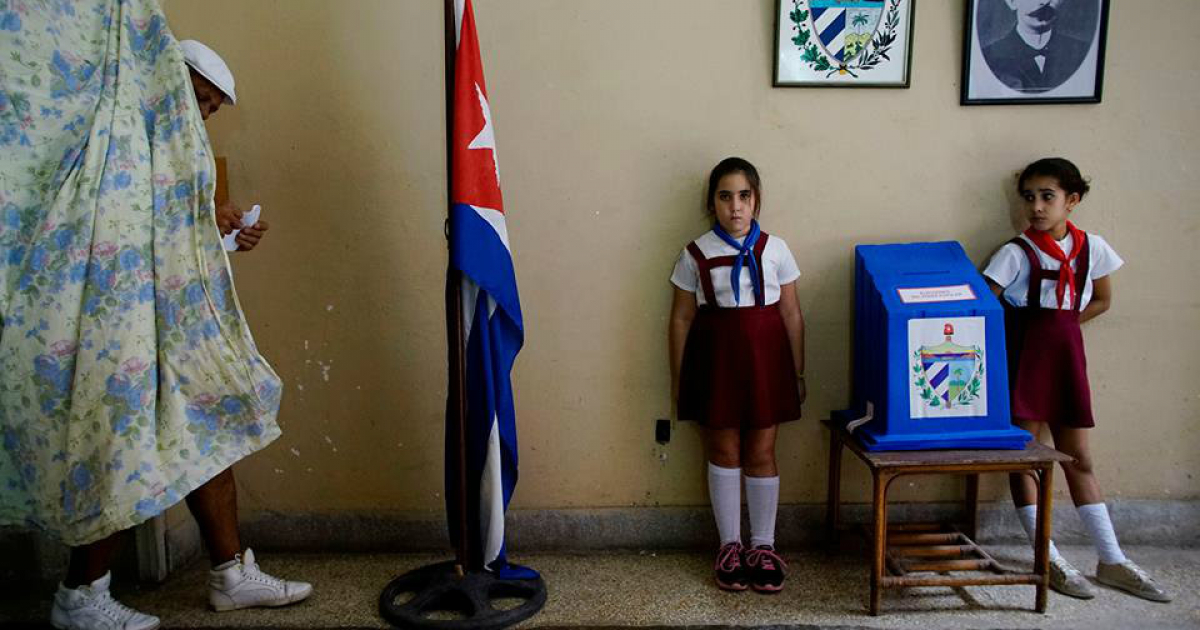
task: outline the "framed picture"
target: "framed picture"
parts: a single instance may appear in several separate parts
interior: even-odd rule
[[[914,0],[777,0],[774,86],[857,87],[909,87],[910,81]]]
[[[961,101],[962,105],[1033,103],[1099,103],[1101,96],[1109,0],[969,0],[966,15]]]

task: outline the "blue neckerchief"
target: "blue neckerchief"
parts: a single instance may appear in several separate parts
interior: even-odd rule
[[[759,278],[758,265],[753,253],[754,248],[761,234],[761,230],[756,220],[752,220],[751,229],[740,244],[721,227],[719,223],[714,223],[713,232],[726,243],[739,250],[731,269],[731,284],[735,305],[740,304],[740,274],[744,263],[748,258],[753,288],[756,298],[763,297],[763,289]],[[765,303],[765,298],[761,301]]]

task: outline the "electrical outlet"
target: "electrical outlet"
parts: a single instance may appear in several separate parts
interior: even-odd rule
[[[666,445],[670,441],[671,435],[671,427],[669,419],[657,419],[655,426],[655,440],[660,444]]]

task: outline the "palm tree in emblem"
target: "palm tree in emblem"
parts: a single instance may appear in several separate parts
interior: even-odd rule
[[[866,27],[870,25],[870,19],[866,13],[860,12],[854,14],[851,20],[851,25],[854,29],[854,34],[848,34],[846,38],[846,61],[848,62],[858,54],[866,45],[869,40],[869,34],[865,33]]]

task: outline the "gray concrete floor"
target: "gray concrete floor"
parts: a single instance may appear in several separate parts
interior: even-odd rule
[[[594,626],[774,626],[813,628],[1087,628],[1200,628],[1200,549],[1129,547],[1125,551],[1176,596],[1170,605],[1147,602],[1097,584],[1098,598],[1083,602],[1051,592],[1047,614],[1033,613],[1034,589],[1028,586],[929,588],[885,591],[882,616],[873,618],[866,613],[868,590],[866,557],[859,548],[828,552],[810,549],[784,554],[791,571],[783,594],[723,593],[712,585],[709,554],[689,552],[651,552],[592,555],[538,554],[513,558],[543,572],[550,595],[545,609],[524,627]],[[126,585],[115,590],[125,603],[161,617],[165,628],[387,628],[376,612],[380,591],[394,576],[446,557],[404,554],[260,554],[260,565],[276,576],[313,582],[317,590],[310,600],[285,609],[212,613],[205,608],[205,565],[199,562],[159,585]],[[0,613],[0,627],[34,623],[46,619],[51,593],[44,588],[26,594]],[[988,548],[1000,562],[1026,568],[1031,559],[1028,548],[1001,546]],[[1088,547],[1066,547],[1062,552],[1087,575],[1094,575],[1095,555]]]

